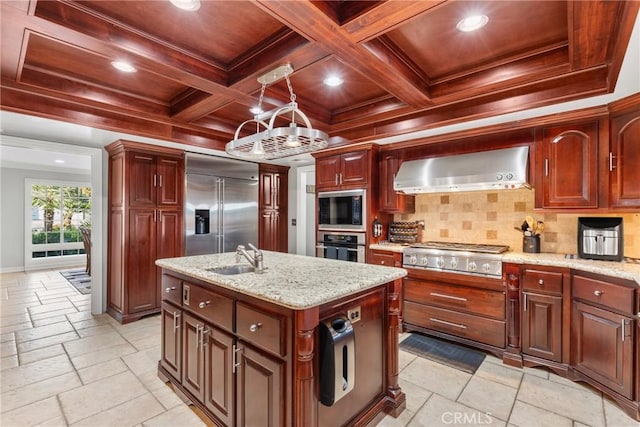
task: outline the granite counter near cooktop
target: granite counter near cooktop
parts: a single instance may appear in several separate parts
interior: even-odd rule
[[[320,258],[269,251],[263,251],[266,270],[263,274],[247,273],[232,275],[220,275],[207,270],[217,267],[236,265],[236,252],[156,260],[156,264],[165,269],[180,273],[225,288],[296,310],[314,307],[404,277],[408,273],[404,269]],[[244,258],[241,264],[248,265]]]

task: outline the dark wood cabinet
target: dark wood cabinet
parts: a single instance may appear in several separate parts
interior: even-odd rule
[[[317,157],[316,162],[316,188],[319,190],[325,190],[355,188],[364,188],[368,186],[369,164],[369,151],[355,151],[324,157]]]
[[[235,411],[234,384],[236,367],[233,360],[236,356],[236,347],[234,343],[234,338],[230,335],[212,327],[209,333],[205,335],[205,397],[204,404],[223,424],[228,426],[235,425]]]
[[[202,401],[204,397],[205,387],[205,370],[204,337],[209,331],[204,322],[186,313],[183,313],[182,332],[182,385],[198,399]]]
[[[636,209],[640,208],[640,183],[638,167],[640,166],[640,106],[636,105],[637,111],[611,117],[611,126],[609,156],[609,176],[610,207],[614,208],[631,208]]]
[[[380,250],[371,250],[369,254],[368,263],[373,264],[388,266],[397,267],[402,267],[402,252],[396,252]]]
[[[288,206],[288,167],[260,164],[259,192],[260,196],[259,205],[259,240],[258,244],[261,249],[283,252],[288,252],[288,216],[287,212]]]
[[[395,192],[393,185],[395,176],[400,166],[399,154],[397,152],[383,153],[379,163],[380,168],[378,193],[379,195],[380,211],[388,213],[411,213],[415,212],[415,196]]]
[[[280,360],[263,355],[244,342],[238,341],[238,361],[236,394],[238,425],[247,426],[279,426],[284,424],[285,400],[280,398],[285,394],[284,382],[285,378],[285,364]]]
[[[545,269],[545,268],[532,267],[522,269],[522,324],[521,341],[522,353],[556,362],[562,362],[563,326],[563,271]]]
[[[572,356],[572,366],[577,370],[607,387],[629,398],[633,398],[633,373],[634,337],[635,321],[628,317],[592,306],[581,302],[573,301]]]
[[[598,154],[599,120],[593,120],[588,122],[550,127],[541,130],[541,138],[536,142],[538,165],[536,173],[536,208],[598,208]]]
[[[181,256],[183,252],[183,195],[184,167],[183,152],[177,150],[126,141],[117,141],[106,147],[109,154],[109,202],[107,274],[107,312],[123,323],[136,320],[145,315],[160,312],[161,299],[159,270],[155,265],[156,259]]]
[[[181,340],[182,334],[180,330],[182,322],[182,310],[168,303],[163,302],[161,313],[161,357],[160,364],[166,371],[176,379],[181,379],[181,372],[182,362],[181,358],[182,352],[182,342]]]

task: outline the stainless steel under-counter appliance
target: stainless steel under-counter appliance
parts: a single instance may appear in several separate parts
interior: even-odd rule
[[[365,241],[366,234],[357,232],[347,233],[332,232],[318,231],[317,242],[317,257],[355,262],[365,262],[365,254],[366,250]]]
[[[185,256],[235,251],[238,245],[258,241],[258,164],[224,158],[190,153],[186,155],[185,216]]]
[[[422,243],[416,243],[403,250],[403,267],[410,268],[429,269],[498,278],[502,276],[502,253],[507,251],[510,247],[502,245],[474,244],[430,241]]]

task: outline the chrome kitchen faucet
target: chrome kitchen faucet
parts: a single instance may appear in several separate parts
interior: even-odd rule
[[[248,242],[248,246],[253,250],[253,257],[249,254],[243,245],[238,245],[236,251],[236,263],[240,263],[241,259],[241,255],[245,257],[251,265],[255,267],[255,271],[258,275],[264,273],[263,254],[261,250],[260,250],[252,244]]]

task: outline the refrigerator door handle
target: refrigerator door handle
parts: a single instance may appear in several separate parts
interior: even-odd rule
[[[225,206],[224,208],[225,200],[225,180],[223,177],[221,180],[221,190],[219,193],[220,197],[220,201],[219,205],[220,209],[220,214],[219,218],[220,230],[221,241],[219,253],[224,252],[224,212]]]

